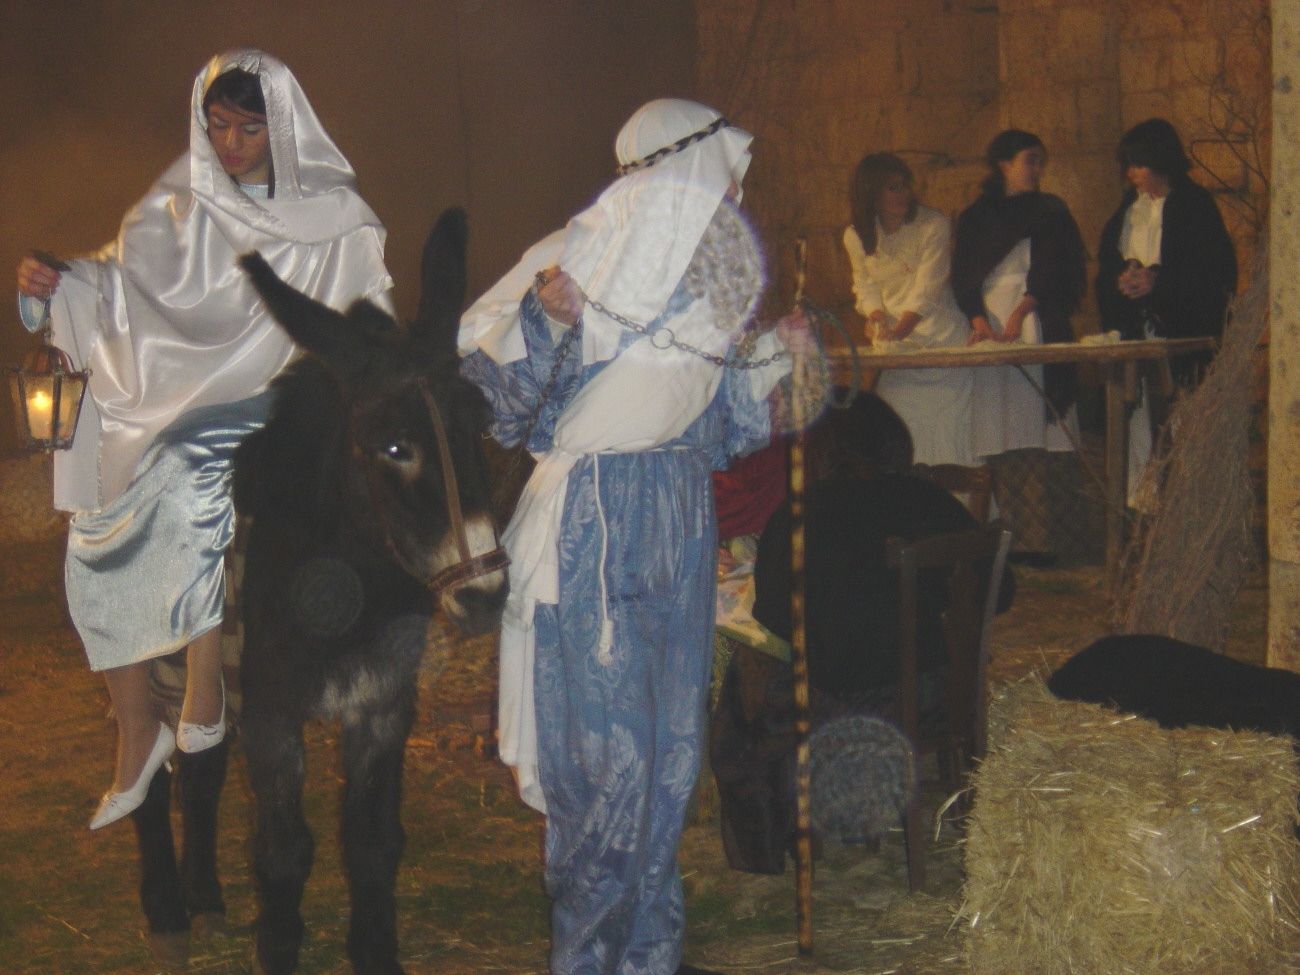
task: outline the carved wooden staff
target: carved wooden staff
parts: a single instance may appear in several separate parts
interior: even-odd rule
[[[796,832],[795,855],[797,937],[799,956],[810,956],[813,951],[812,890],[811,771],[809,740],[810,726],[810,703],[806,638],[804,581],[805,552],[804,500],[806,427],[807,423],[801,386],[806,366],[804,353],[795,351],[792,356],[792,416],[795,432],[791,442],[789,460],[789,494],[791,518],[791,580],[792,673],[795,711],[796,751]],[[806,279],[807,240],[799,237],[796,242],[796,274],[795,307],[802,306]]]

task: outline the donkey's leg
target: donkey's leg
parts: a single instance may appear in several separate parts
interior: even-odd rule
[[[148,940],[155,962],[169,970],[185,967],[189,956],[190,918],[185,906],[181,876],[177,868],[170,816],[171,775],[164,766],[155,774],[144,801],[131,815],[136,831],[140,860],[140,902],[148,924]]]
[[[213,916],[224,917],[225,907],[218,873],[216,851],[220,794],[226,777],[229,748],[228,740],[224,740],[215,746],[198,753],[181,756],[178,770],[179,798],[182,815],[182,847],[181,870],[185,891],[185,902],[193,918]],[[209,919],[204,922],[205,933],[221,925]]]
[[[170,818],[170,791],[172,776],[164,766],[156,773],[143,802],[131,815],[136,829],[140,858],[140,900],[151,932],[189,932],[189,916],[185,909],[181,880],[177,867]]]
[[[342,822],[343,850],[350,888],[351,915],[348,939],[349,955],[357,975],[399,975],[403,971],[397,960],[395,880],[406,837],[400,821],[401,781],[405,745],[414,718],[415,688],[413,683],[405,688],[389,710],[369,711],[344,724],[341,743],[345,777]]]
[[[314,842],[302,811],[302,792],[305,773],[305,755],[301,723],[262,711],[249,699],[243,721],[244,748],[257,809],[253,851],[254,873],[260,897],[260,909],[255,925],[257,970],[272,975],[286,975],[295,969],[304,928],[300,910],[303,889],[313,861]]]

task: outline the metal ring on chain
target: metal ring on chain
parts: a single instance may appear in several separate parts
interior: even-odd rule
[[[653,347],[660,350],[665,350],[677,344],[675,334],[671,328],[664,326],[649,334],[650,342]]]

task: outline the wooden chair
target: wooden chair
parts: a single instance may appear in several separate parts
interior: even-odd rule
[[[954,792],[972,760],[983,755],[986,743],[987,707],[986,674],[990,649],[990,634],[1012,532],[999,520],[970,531],[938,535],[911,542],[897,538],[888,539],[887,556],[890,566],[898,569],[900,581],[899,622],[900,675],[897,710],[902,729],[914,747],[918,768],[924,755],[935,754],[945,785]],[[948,583],[948,604],[940,620],[948,660],[941,722],[922,722],[918,674],[919,651],[918,638],[919,587],[922,571],[930,581],[935,572]],[[914,891],[923,888],[925,840],[919,790],[915,789],[904,818],[909,887]]]
[[[991,504],[992,490],[991,468],[987,465],[969,466],[953,464],[914,464],[910,471],[913,475],[931,481],[959,498],[979,524],[987,523]]]

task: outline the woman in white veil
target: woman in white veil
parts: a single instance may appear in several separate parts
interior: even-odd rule
[[[383,262],[384,228],[356,191],[354,171],[322,127],[295,78],[282,62],[258,50],[236,50],[213,58],[194,80],[187,150],[125,216],[118,238],[91,257],[54,268],[31,256],[18,267],[19,311],[30,329],[49,312],[57,341],[92,378],[72,449],[55,457],[55,506],[72,513],[66,567],[68,606],[93,670],[104,672],[119,730],[116,777],[90,824],[96,829],[124,817],[142,802],[154,774],[177,747],[197,752],[218,743],[225,734],[225,696],[220,674],[220,627],[224,593],[223,554],[234,533],[229,477],[233,452],[244,435],[261,425],[270,406],[269,383],[294,356],[294,347],[235,264],[238,255],[257,249],[289,284],[336,308],[366,297],[390,307],[391,280]],[[188,647],[188,688],[176,733],[158,716],[149,691],[148,660]]]

